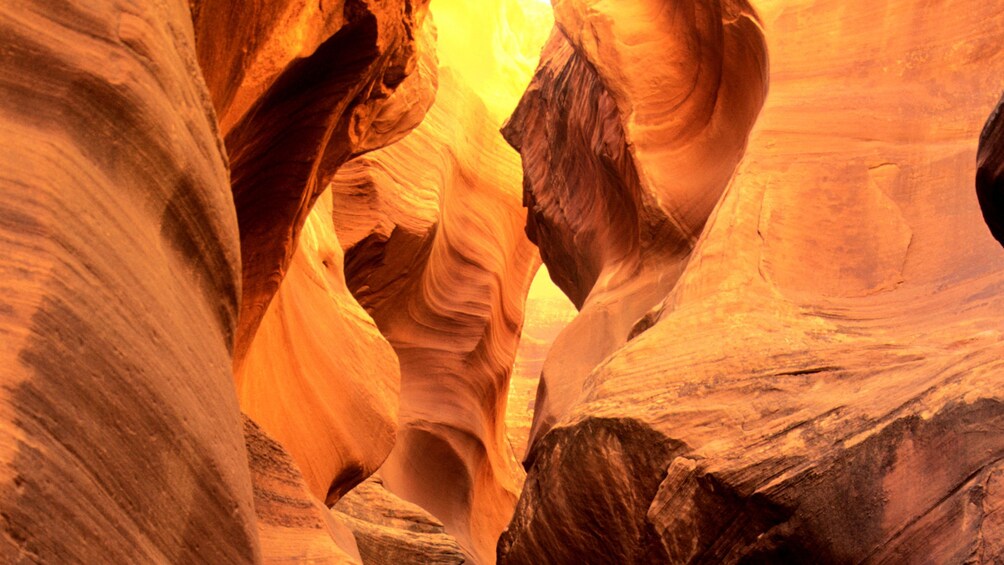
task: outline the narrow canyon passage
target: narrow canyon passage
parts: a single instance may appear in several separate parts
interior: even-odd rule
[[[719,563],[1004,563],[1004,247],[1004,3],[997,0],[263,0],[10,0],[0,10],[0,563],[660,564]]]

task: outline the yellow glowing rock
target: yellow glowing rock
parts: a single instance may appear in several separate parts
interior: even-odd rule
[[[302,231],[297,252],[281,288],[269,307],[236,382],[242,409],[287,450],[299,466],[313,495],[329,504],[373,472],[383,462],[392,447],[396,431],[400,374],[396,355],[370,318],[345,287],[342,251],[333,227],[331,196],[327,191],[319,200]]]

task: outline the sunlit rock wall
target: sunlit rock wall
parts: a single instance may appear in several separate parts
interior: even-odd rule
[[[649,42],[647,51],[639,51],[620,28],[594,27],[602,37],[579,40],[602,42],[607,57],[622,57],[635,63],[633,73],[653,73],[667,85],[657,97],[623,68],[607,79],[597,73],[606,67],[593,63],[567,39],[561,20],[548,42],[537,75],[503,133],[523,153],[527,233],[538,246],[552,278],[582,312],[558,337],[545,363],[536,400],[531,445],[569,411],[592,368],[626,342],[637,322],[668,293],[688,260],[698,233],[736,164],[765,93],[766,53],[757,22],[749,15],[728,16],[710,5],[706,13],[648,14],[630,31]],[[659,53],[680,51],[675,35],[665,36],[663,27],[689,21],[695,59],[685,74],[677,61],[661,61]],[[721,68],[714,82],[708,82],[703,67]],[[617,92],[630,97],[623,103],[629,114],[618,105]],[[612,16],[594,15],[605,22]],[[661,76],[681,72],[680,77]]]
[[[57,3],[31,0],[0,4],[0,289],[0,532],[0,562],[89,563],[246,563],[260,558],[250,477],[230,367],[240,288],[239,239],[226,165],[209,97],[198,68],[188,7],[182,0],[128,4],[99,0]]]
[[[400,373],[396,354],[345,286],[342,251],[331,221],[333,212],[330,195],[323,193],[296,241],[297,251],[290,261],[282,284],[269,304],[244,359],[236,364],[235,378],[242,409],[287,449],[300,468],[313,496],[329,504],[377,469],[391,451],[396,431]],[[435,32],[430,19],[424,19],[413,44],[391,45],[387,49],[416,49],[416,65],[389,96],[377,97],[376,115],[350,133],[354,152],[372,149],[403,136],[420,122],[436,94]],[[318,113],[332,111],[350,91],[337,91],[316,99]],[[396,11],[374,14],[378,25],[393,27]],[[345,53],[328,55],[336,68],[345,61]],[[262,131],[271,144],[285,132]],[[360,116],[361,106],[350,106],[345,111]],[[351,89],[365,87],[348,82],[341,86]],[[263,261],[254,249],[250,261]],[[318,21],[316,16],[305,16],[310,23]],[[252,65],[249,72],[265,72]],[[277,192],[281,186],[273,185],[268,188]],[[368,73],[361,80],[375,80]],[[303,38],[288,30],[287,35]]]
[[[428,105],[422,78],[416,75],[421,48],[427,0],[358,0],[315,3],[292,0],[254,0],[236,11],[231,2],[220,0],[191,0],[199,54],[230,159],[232,188],[239,221],[243,264],[241,311],[235,351],[235,363],[239,371],[258,326],[287,271],[296,248],[298,234],[314,204],[338,167],[354,155],[395,141],[417,125]]]
[[[397,353],[401,363],[400,423],[394,450],[380,472],[390,491],[423,507],[445,523],[467,551],[483,562],[490,560],[496,538],[509,519],[518,493],[519,468],[505,438],[504,413],[509,376],[518,340],[524,298],[539,259],[521,231],[518,160],[509,152],[478,98],[448,69],[442,69],[438,99],[422,126],[398,144],[349,164],[334,183],[336,209],[368,213],[369,227],[363,233],[359,216],[336,214],[335,221],[346,252],[346,271],[350,289],[372,316]]]
[[[529,80],[538,47],[512,25],[525,23],[526,18],[539,17],[537,41],[542,42],[551,20],[544,5],[522,10],[518,2],[504,1],[478,7],[445,0],[432,8],[439,28],[440,83],[436,101],[422,125],[399,143],[346,164],[333,182],[335,228],[346,252],[345,267],[349,288],[374,319],[401,359],[400,423],[395,447],[380,473],[386,487],[395,494],[430,511],[477,563],[493,562],[497,537],[510,519],[523,474],[506,438],[504,418],[510,374],[518,341],[525,295],[540,260],[523,233],[519,156],[507,146],[497,130]],[[462,21],[470,16],[486,20],[484,29],[441,23]]]
[[[534,440],[528,477],[515,520],[498,545],[501,562],[536,563],[544,556],[559,562],[738,562],[995,563],[1003,557],[1001,525],[1004,412],[999,381],[1002,353],[999,319],[1004,253],[986,230],[972,186],[980,128],[1002,89],[1004,11],[982,2],[809,2],[756,4],[770,51],[770,92],[737,173],[709,218],[673,290],[633,331],[632,339],[593,368],[550,431]],[[612,36],[577,39],[578,54],[588,56],[617,101],[627,140],[646,134],[632,125],[631,84],[653,74],[633,67],[623,48],[640,45],[630,2],[595,26],[570,24],[597,14],[570,0],[556,4],[565,29],[612,29]],[[632,151],[638,170],[665,164],[667,154],[653,161],[641,142]],[[660,208],[670,211],[682,195],[658,190]],[[701,13],[674,6],[667,11],[679,22]],[[523,148],[524,164],[533,188],[535,157]],[[643,184],[660,176],[639,172]]]

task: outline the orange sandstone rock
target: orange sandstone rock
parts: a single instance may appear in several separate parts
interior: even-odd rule
[[[240,226],[243,269],[241,311],[235,353],[235,367],[239,370],[258,327],[289,266],[301,228],[314,203],[338,167],[355,154],[397,140],[417,124],[432,98],[425,79],[406,80],[419,66],[418,37],[432,31],[425,27],[426,0],[356,0],[328,3],[257,0],[246,10],[234,10],[230,2],[200,0],[193,2],[199,49],[230,157],[232,189]],[[391,102],[395,90],[403,87],[412,94]],[[234,25],[240,30],[234,37],[227,36]],[[393,116],[387,116],[386,105],[393,107]]]
[[[711,1],[698,16],[683,8],[676,19],[664,14],[633,25],[630,34],[616,25],[625,15],[615,16],[613,28],[592,26],[603,38],[577,38],[587,43],[602,41],[604,56],[635,61],[635,73],[655,73],[667,89],[658,97],[648,90],[649,85],[618,67],[610,78],[598,74],[609,62],[594,63],[572,45],[559,28],[551,35],[536,77],[503,133],[523,153],[528,236],[537,243],[554,281],[582,311],[557,338],[542,371],[530,439],[531,445],[567,413],[593,367],[626,342],[636,323],[668,293],[689,258],[696,237],[737,162],[765,93],[766,53],[759,27],[750,11],[735,14]],[[687,64],[725,69],[710,78],[697,69],[676,77],[680,69],[674,62],[659,59],[677,36],[664,37],[663,18],[688,22],[700,58]],[[648,42],[646,51],[634,46],[634,40]],[[718,19],[703,17],[716,12]]]
[[[999,91],[1004,58],[997,46],[1004,35],[1004,12],[983,2],[895,2],[886,4],[810,0],[799,3],[758,3],[771,56],[771,91],[737,172],[711,216],[674,288],[634,330],[632,338],[593,368],[550,431],[534,443],[528,477],[514,521],[499,544],[500,562],[536,563],[542,555],[559,562],[735,562],[995,563],[1002,558],[1000,475],[1004,448],[1004,403],[999,382],[1003,349],[999,325],[1004,254],[983,227],[972,187],[979,126]],[[604,40],[582,40],[582,51],[642,80],[646,75]],[[537,157],[523,150],[532,187]],[[635,160],[646,162],[645,150],[637,148]]]
[[[337,175],[333,187],[336,224],[340,240],[346,248],[346,273],[350,290],[372,316],[397,353],[401,363],[400,423],[393,452],[379,472],[390,491],[432,513],[478,562],[491,562],[496,538],[510,518],[522,474],[505,437],[504,414],[509,375],[517,346],[523,302],[538,260],[531,244],[521,235],[518,162],[498,134],[478,97],[449,69],[441,69],[439,95],[423,124],[401,142],[350,163]]]
[[[299,467],[313,496],[329,504],[381,466],[394,444],[397,421],[400,374],[397,357],[368,314],[358,304],[345,285],[342,251],[334,230],[330,192],[324,192],[307,221],[299,239],[299,247],[285,279],[260,326],[247,359],[236,378],[238,394],[243,410],[286,448]]]
[[[0,523],[0,561],[59,563],[249,563],[260,559],[250,477],[230,367],[240,288],[239,239],[223,150],[197,62],[188,6],[180,0],[128,4],[98,0],[55,2],[25,0],[0,5],[0,267]]]

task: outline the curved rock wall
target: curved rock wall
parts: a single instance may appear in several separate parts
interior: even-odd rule
[[[302,472],[313,496],[330,504],[378,468],[393,447],[397,420],[400,373],[397,357],[368,314],[360,307],[345,285],[341,247],[333,230],[331,194],[323,193],[303,229],[289,272],[258,330],[247,359],[237,377],[238,396],[243,410],[286,448]]]
[[[559,27],[548,42],[537,75],[503,133],[522,152],[524,164],[524,202],[527,207],[527,233],[537,245],[553,279],[582,311],[557,338],[542,371],[530,439],[531,445],[567,413],[592,368],[626,342],[635,324],[670,291],[691,253],[696,236],[738,160],[765,93],[766,55],[760,30],[751,12],[723,21],[722,8],[711,2],[707,12],[719,12],[719,20],[690,21],[690,32],[702,59],[695,64],[724,69],[711,84],[699,70],[672,79],[659,73],[678,73],[675,61],[661,61],[657,54],[667,47],[661,18],[647,18],[652,29],[637,23],[627,37],[609,35],[628,31],[594,26],[604,37],[578,41],[601,42],[603,56],[635,63],[634,73],[654,73],[668,85],[659,98],[619,67],[609,79],[598,74],[606,58],[595,64],[589,57],[592,51],[574,47],[561,30],[577,22],[562,22],[561,4],[556,5]],[[650,42],[646,58],[632,49],[636,39]],[[658,146],[672,137],[672,146]]]
[[[420,121],[429,99],[423,78],[407,79],[418,66],[418,36],[432,32],[424,27],[426,0],[353,0],[328,4],[274,0],[256,0],[245,10],[234,10],[229,2],[202,0],[194,3],[200,55],[221,123],[231,166],[231,180],[240,229],[243,266],[241,310],[235,353],[235,366],[240,369],[258,327],[287,270],[296,248],[298,234],[315,202],[338,167],[355,154],[398,140]],[[393,97],[399,87],[413,94]],[[231,26],[241,31],[230,38]]]
[[[984,230],[972,189],[978,128],[1000,89],[1004,12],[980,2],[845,2],[809,0],[792,4],[758,2],[771,56],[771,91],[737,173],[712,214],[672,292],[634,328],[631,340],[593,368],[551,431],[535,440],[526,484],[514,521],[499,543],[500,562],[537,563],[544,556],[558,562],[897,562],[997,562],[1004,551],[1000,523],[1004,404],[997,381],[1002,350],[999,323],[1004,253]],[[618,75],[635,70],[613,43],[586,38],[578,49],[607,63],[595,65],[614,98],[633,90],[617,86]],[[657,166],[640,147],[632,152],[639,168]],[[524,150],[525,168],[533,188],[536,157]],[[611,30],[639,22],[612,12]],[[562,9],[585,10],[572,0],[555,4],[562,22]]]
[[[385,484],[394,493],[429,510],[478,562],[492,562],[495,540],[508,521],[518,493],[520,471],[505,436],[504,415],[509,376],[517,346],[524,297],[539,262],[531,244],[520,233],[519,169],[516,156],[505,147],[479,98],[449,69],[441,70],[439,97],[421,126],[401,142],[348,164],[337,176],[333,187],[336,210],[352,211],[335,215],[336,228],[346,252],[347,284],[393,346],[401,362],[401,404],[397,443],[380,472]]]
[[[193,562],[244,563],[260,559],[248,465],[230,370],[240,286],[239,240],[224,156],[207,91],[199,74],[188,8],[183,1],[131,4],[94,0],[55,3],[29,0],[0,6],[0,201],[0,288],[0,367],[0,561],[63,563]]]
[[[389,491],[432,512],[476,563],[493,562],[496,539],[511,517],[522,476],[506,436],[504,418],[510,374],[517,346],[525,296],[539,261],[531,245],[522,235],[518,156],[507,147],[498,132],[507,98],[511,110],[528,78],[532,72],[530,52],[537,53],[533,32],[545,33],[551,21],[546,7],[508,0],[481,5],[443,0],[432,7],[438,25],[449,21],[440,36],[440,84],[436,101],[422,125],[399,143],[350,162],[338,172],[333,187],[336,231],[346,252],[345,269],[349,288],[374,319],[401,359],[401,402],[397,444],[379,473]],[[487,23],[484,29],[454,25],[470,18]],[[517,28],[532,21],[540,27]]]
[[[400,373],[396,354],[345,286],[342,252],[331,220],[333,212],[330,195],[324,192],[304,226],[302,236],[296,237],[295,226],[286,225],[285,232],[297,246],[281,285],[269,304],[244,358],[236,361],[235,377],[242,409],[283,445],[298,464],[313,495],[330,504],[380,466],[393,446],[396,428]],[[338,77],[338,87],[328,92],[303,92],[304,85],[290,87],[289,96],[313,96],[313,120],[320,121],[325,112],[342,112],[353,119],[353,127],[347,132],[350,148],[342,138],[314,139],[322,153],[340,144],[357,152],[373,149],[402,137],[420,122],[435,97],[437,69],[434,28],[430,19],[423,19],[412,43],[394,36],[403,16],[395,10],[411,13],[411,3],[384,4],[379,12],[360,12],[351,5],[345,7],[344,33],[373,24],[391,36],[341,41],[344,49],[373,49],[358,77]],[[290,28],[276,28],[262,49],[299,57],[296,62],[279,60],[291,68],[308,64],[303,57],[327,57],[312,64],[324,66],[324,73],[341,73],[350,52],[333,51],[326,56],[291,50],[292,40],[303,42],[318,30],[304,24]],[[379,78],[375,71],[387,72],[380,60],[403,56],[414,49],[417,64],[393,91],[386,85],[367,102],[351,99],[353,89],[368,89],[367,82]],[[258,55],[247,72],[261,77],[276,63],[275,56]],[[254,141],[268,147],[291,132],[282,129],[259,132]],[[299,13],[297,17],[318,26],[326,21],[316,14]],[[247,260],[261,266],[262,257],[256,247]],[[227,47],[209,42],[204,57],[220,55],[209,50]],[[282,185],[271,184],[266,188],[281,199]],[[259,112],[281,112],[264,101]],[[275,201],[261,200],[254,205],[271,208]],[[265,228],[277,233],[283,225],[269,224]],[[263,158],[276,159],[276,152],[268,149]],[[245,286],[245,298],[256,293]],[[299,10],[313,10],[317,7],[297,6]],[[273,103],[285,104],[273,95]],[[237,98],[246,97],[239,88]],[[308,83],[309,89],[322,88]]]

